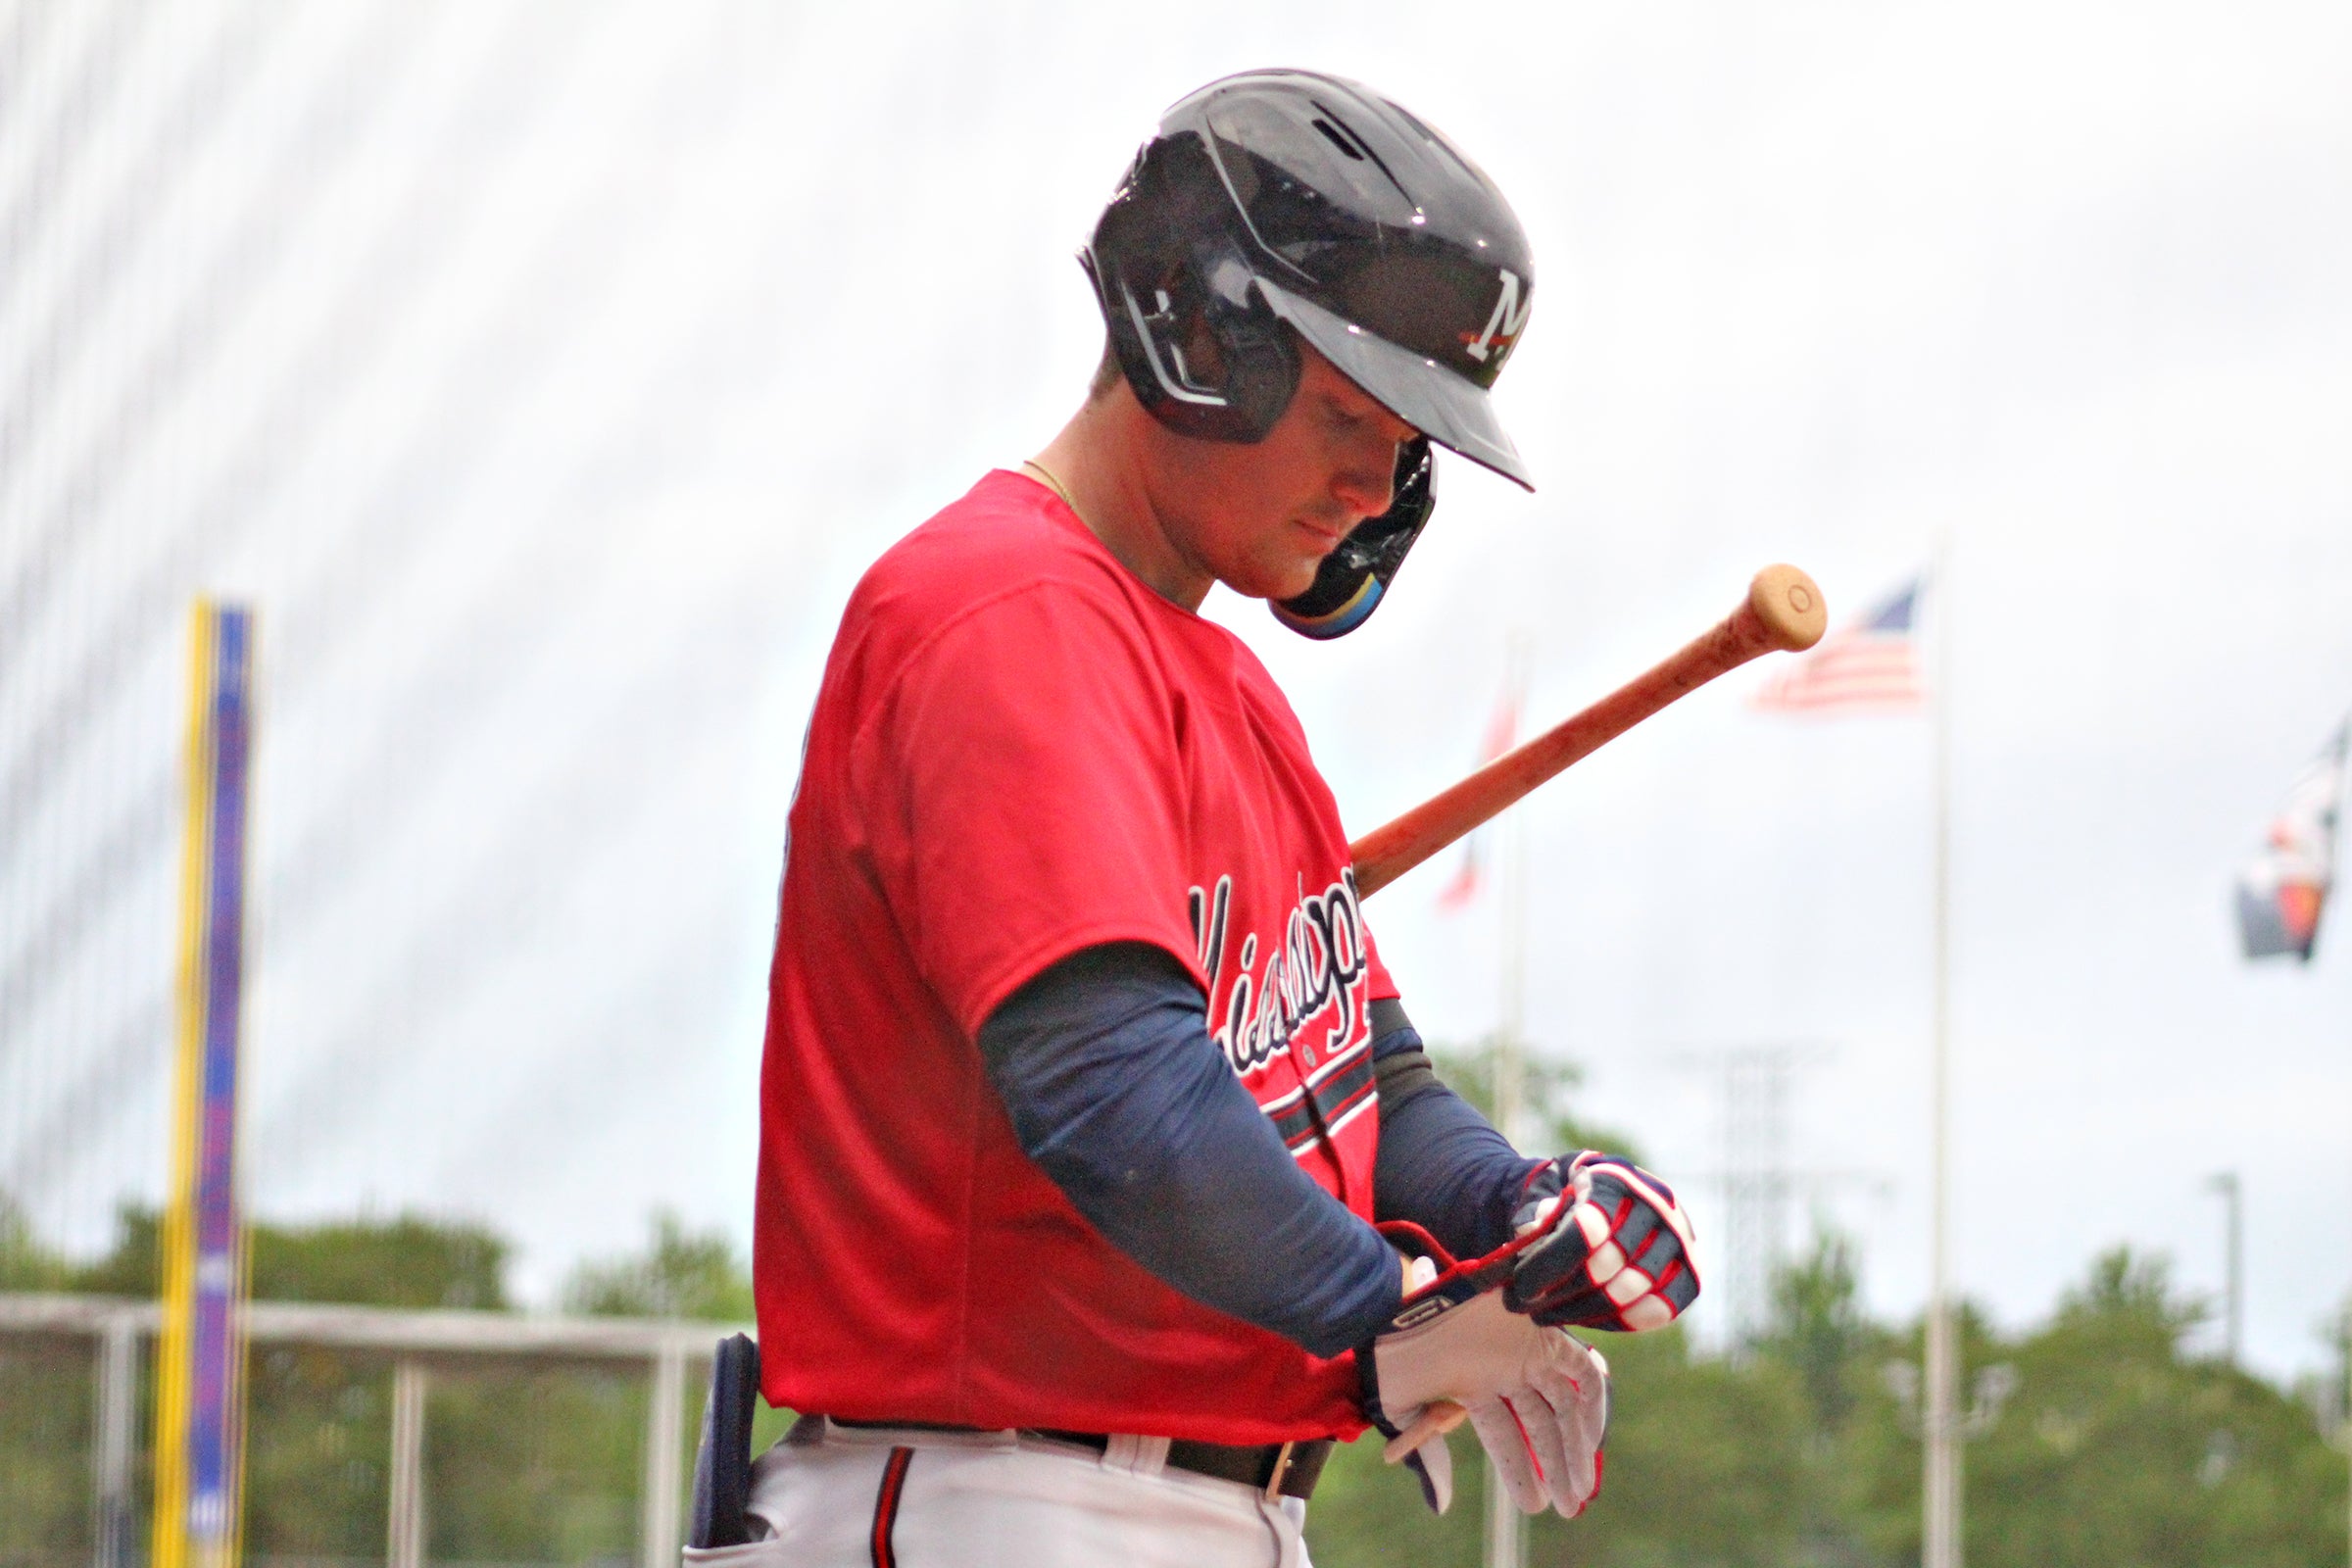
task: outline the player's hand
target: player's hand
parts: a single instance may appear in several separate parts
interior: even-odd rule
[[[1513,1224],[1521,1241],[1504,1295],[1508,1307],[1546,1325],[1637,1332],[1665,1326],[1696,1299],[1701,1286],[1692,1254],[1693,1231],[1669,1187],[1656,1177],[1617,1155],[1589,1152],[1557,1158],[1531,1175]]]
[[[1612,1405],[1608,1366],[1602,1353],[1561,1329],[1538,1326],[1540,1332],[1554,1338],[1547,1356],[1568,1377],[1571,1394],[1564,1404],[1538,1389],[1468,1406],[1469,1418],[1514,1503],[1524,1513],[1541,1513],[1548,1504],[1568,1519],[1581,1514],[1601,1487],[1604,1444]],[[1551,1406],[1548,1418],[1531,1408],[1529,1392]],[[1544,1446],[1549,1425],[1559,1432],[1556,1451]]]
[[[1410,1453],[1390,1453],[1415,1463],[1428,1503],[1442,1514],[1450,1502],[1450,1463],[1441,1433],[1417,1418],[1445,1400],[1465,1408],[1516,1506],[1531,1514],[1551,1506],[1573,1518],[1598,1489],[1608,1407],[1607,1368],[1599,1354],[1565,1333],[1506,1309],[1499,1292],[1466,1269],[1450,1268],[1432,1283],[1408,1296],[1386,1331],[1356,1352],[1366,1415],[1385,1435],[1399,1440],[1409,1426],[1422,1441]]]

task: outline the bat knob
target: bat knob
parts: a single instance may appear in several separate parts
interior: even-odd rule
[[[1766,566],[1752,579],[1748,597],[1749,606],[1767,631],[1775,648],[1800,652],[1817,644],[1826,629],[1827,613],[1824,598],[1811,577],[1801,569],[1785,564]]]

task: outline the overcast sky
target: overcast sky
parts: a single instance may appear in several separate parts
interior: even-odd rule
[[[524,1289],[544,1301],[576,1257],[632,1245],[658,1203],[748,1238],[759,1024],[781,835],[803,723],[841,599],[873,556],[986,470],[1041,448],[1080,397],[1101,330],[1071,250],[1163,105],[1226,71],[1290,63],[1359,76],[1444,127],[1510,193],[1537,253],[1534,321],[1497,399],[1539,481],[1534,496],[1448,462],[1437,517],[1379,615],[1345,642],[1310,646],[1230,596],[1211,602],[1285,683],[1353,831],[1413,804],[1470,764],[1516,630],[1531,646],[1530,718],[1564,714],[1704,628],[1774,559],[1811,569],[1840,618],[1900,586],[1947,535],[1953,574],[1927,609],[1952,617],[1955,1265],[1960,1285],[2012,1326],[2032,1321],[2111,1244],[2167,1250],[2190,1287],[2220,1286],[2219,1169],[2244,1176],[2251,1352],[2274,1372],[2317,1364],[2316,1321],[2352,1284],[2352,960],[2331,929],[2314,965],[2250,968],[2235,958],[2227,888],[2284,788],[2352,698],[2352,10],[2313,4],[1423,6],[1241,5],[214,5],[193,16],[56,1],[0,9],[0,1181],[75,1247],[98,1246],[116,1196],[161,1193],[183,615],[201,588],[255,600],[266,674],[247,1153],[256,1209],[285,1217],[413,1205],[485,1217],[519,1239]],[[1874,1306],[1913,1312],[1926,1291],[1931,775],[1924,718],[1789,719],[1749,710],[1754,669],[1686,702],[1550,786],[1528,808],[1531,1037],[1586,1068],[1590,1114],[1626,1129],[1670,1178],[1721,1166],[1712,1049],[1815,1042],[1790,1101],[1789,1157],[1862,1245]],[[1369,913],[1425,1033],[1470,1041],[1497,1017],[1497,909],[1438,910],[1443,862],[1377,896]]]

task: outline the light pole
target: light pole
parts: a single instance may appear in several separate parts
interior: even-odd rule
[[[1933,961],[1930,1141],[1931,1271],[1923,1346],[1923,1568],[1963,1568],[1961,1451],[1958,1439],[1959,1349],[1948,1256],[1950,1136],[1950,894],[1951,890],[1950,765],[1953,697],[1952,613],[1948,536],[1937,534],[1932,579],[1936,588],[1936,687],[1933,695],[1934,756]]]
[[[1531,1141],[1525,1101],[1524,1035],[1528,888],[1524,811],[1514,808],[1497,821],[1502,906],[1500,1027],[1495,1035],[1492,1066],[1495,1125],[1505,1138],[1522,1149]],[[1522,1516],[1502,1485],[1499,1472],[1489,1457],[1486,1476],[1486,1568],[1524,1568],[1527,1543]],[[1506,640],[1506,699],[1515,721],[1523,707],[1532,641],[1526,630],[1514,629]]]
[[[2019,1376],[2012,1363],[1993,1363],[1979,1369],[1971,1383],[1971,1407],[1963,1414],[1954,1405],[1939,1435],[1956,1456],[1961,1445],[1983,1438],[1994,1428],[2005,1405],[2018,1387]],[[1898,1403],[1904,1423],[1925,1442],[1938,1435],[1934,1424],[1937,1418],[1933,1410],[1922,1406],[1922,1366],[1904,1361],[1890,1361],[1883,1367],[1886,1387]],[[1951,1470],[1957,1482],[1959,1467],[1956,1457]]]
[[[2213,1174],[2206,1182],[2207,1189],[2221,1196],[2226,1207],[2226,1279],[2225,1319],[2227,1357],[2231,1366],[2239,1365],[2242,1348],[2243,1300],[2242,1259],[2242,1195],[2239,1175],[2233,1170]]]

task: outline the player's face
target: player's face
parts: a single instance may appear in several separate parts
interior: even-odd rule
[[[1247,596],[1284,600],[1309,588],[1321,563],[1360,521],[1389,510],[1397,447],[1416,432],[1303,343],[1303,366],[1298,391],[1269,435],[1257,444],[1191,443],[1190,493],[1182,510],[1186,538],[1172,542],[1209,574]]]

